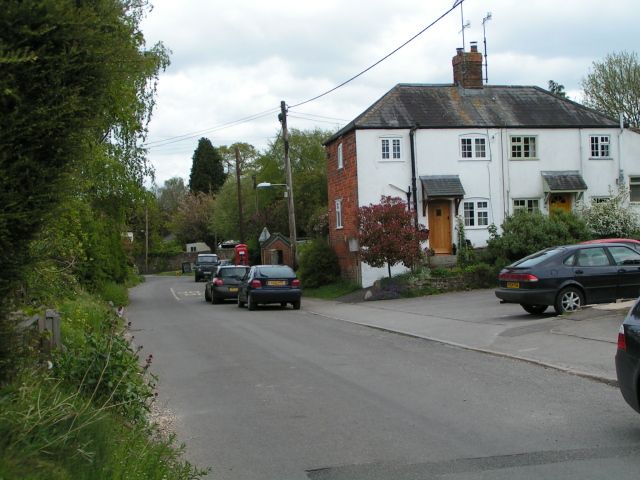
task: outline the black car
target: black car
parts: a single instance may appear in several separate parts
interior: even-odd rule
[[[618,338],[618,347],[615,359],[618,383],[623,397],[630,406],[635,410],[640,413],[640,297],[629,312],[619,331]]]
[[[217,254],[198,254],[195,264],[195,281],[198,282],[204,279],[209,279],[216,269],[219,264],[219,260]]]
[[[258,265],[252,267],[242,281],[238,295],[238,307],[242,307],[246,304],[249,310],[254,310],[260,304],[268,304],[279,303],[283,308],[290,302],[295,310],[300,309],[302,293],[300,283],[296,276],[295,272],[289,267],[285,265]]]
[[[205,300],[217,304],[226,299],[237,298],[238,294],[239,286],[243,278],[249,269],[247,266],[223,265],[219,265],[214,275],[207,281],[205,288]]]
[[[640,252],[619,243],[601,243],[599,244],[582,244],[549,248],[530,255],[504,268],[499,275],[499,287],[495,292],[496,296],[506,303],[518,303],[528,312],[534,314],[542,314],[551,304],[558,314],[576,311],[586,304],[607,303],[612,302],[619,298],[637,298],[640,294]]]

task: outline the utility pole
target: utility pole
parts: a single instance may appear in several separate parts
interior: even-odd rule
[[[240,242],[245,244],[244,227],[243,214],[241,192],[241,179],[240,154],[238,144],[235,147],[235,156],[236,160],[235,164],[237,184],[238,211],[239,223]]]
[[[149,250],[149,228],[148,209],[147,202],[145,199],[145,273],[148,274],[149,270],[148,264]]]
[[[291,244],[292,262],[295,269],[297,266],[296,254],[297,240],[294,207],[294,203],[291,166],[289,156],[289,138],[287,124],[287,111],[284,99],[281,103],[281,112],[278,117],[282,125],[284,148],[284,159],[286,175],[286,179],[288,202],[289,228],[289,233]]]

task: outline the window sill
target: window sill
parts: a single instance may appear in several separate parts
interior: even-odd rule
[[[509,158],[509,161],[517,161],[515,162],[522,161],[538,161],[541,159],[537,157],[533,157],[531,158]]]
[[[477,157],[475,158],[459,158],[458,161],[463,162],[476,162],[485,161],[489,161],[492,159],[485,157]]]
[[[612,161],[613,159],[613,157],[589,157],[589,160],[600,161]]]
[[[337,230],[341,230],[345,227],[342,226],[338,226],[334,228]]]
[[[405,161],[405,160],[401,158],[402,159],[379,159],[378,161],[381,163],[404,163]]]

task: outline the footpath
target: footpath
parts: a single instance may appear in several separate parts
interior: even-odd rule
[[[525,314],[519,305],[501,305],[490,290],[470,292],[460,292],[420,298],[377,301],[340,302],[305,298],[303,302],[305,312],[324,317],[353,323],[471,350],[520,360],[563,371],[613,385],[617,385],[614,359],[617,347],[617,334],[620,326],[633,301],[587,307],[571,315],[556,316],[551,307],[547,313],[538,316]]]

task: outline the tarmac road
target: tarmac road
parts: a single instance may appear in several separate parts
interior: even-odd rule
[[[212,466],[210,478],[221,479],[466,479],[595,478],[636,479],[640,470],[640,417],[625,404],[616,387],[529,363],[363,326],[336,315],[345,312],[365,320],[421,318],[423,324],[436,323],[442,331],[456,332],[468,324],[480,333],[484,327],[505,332],[513,328],[508,317],[494,318],[482,307],[467,320],[464,313],[449,316],[447,302],[438,298],[433,308],[411,301],[376,302],[380,305],[345,305],[304,299],[302,311],[267,307],[253,313],[230,304],[212,306],[203,301],[204,285],[186,277],[147,277],[147,282],[133,289],[126,317],[131,321],[135,342],[144,346],[142,355],[154,354],[153,371],[160,376],[159,403],[175,415],[175,428],[181,441],[186,442],[188,457],[200,466]],[[514,320],[526,328],[551,318]],[[481,342],[497,340],[495,335],[478,335]],[[446,317],[451,317],[452,327],[445,329]]]

